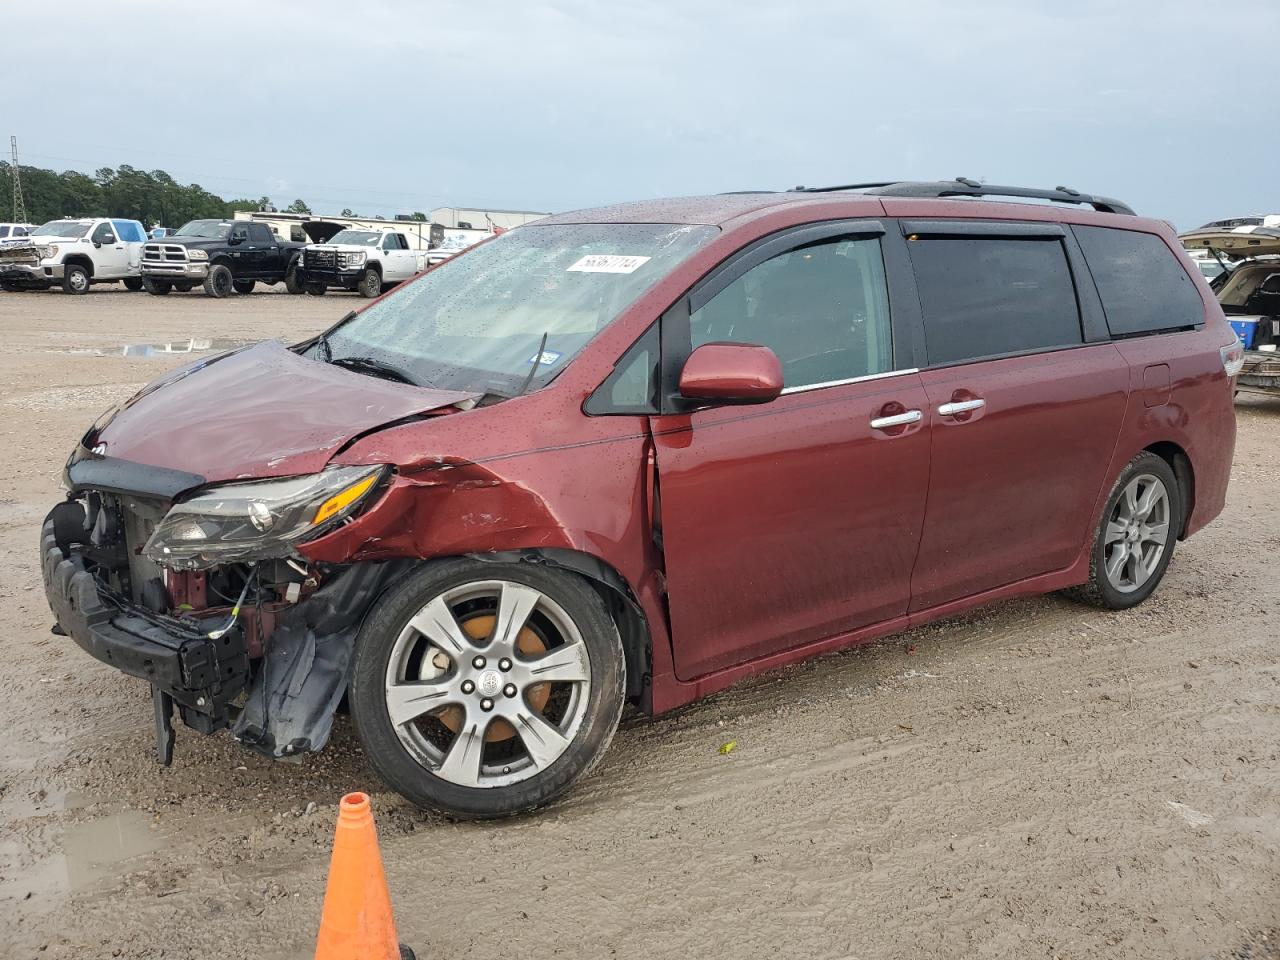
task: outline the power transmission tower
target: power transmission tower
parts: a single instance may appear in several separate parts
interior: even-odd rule
[[[21,185],[17,141],[16,136],[11,136],[12,171],[13,185],[13,215],[15,223],[23,223],[26,219],[25,209]]]

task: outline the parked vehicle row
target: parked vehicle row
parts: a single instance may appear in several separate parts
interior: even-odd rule
[[[393,230],[343,230],[323,244],[284,240],[265,223],[251,220],[197,220],[149,239],[138,221],[98,218],[55,220],[36,228],[0,223],[0,288],[6,291],[41,290],[57,285],[70,294],[86,293],[93,284],[121,281],[130,290],[144,289],[154,296],[189,291],[198,286],[211,298],[250,293],[258,283],[284,283],[289,292],[321,295],[330,289],[357,291],[368,299],[453,255],[466,244],[489,235],[479,231],[431,231],[451,244],[416,250],[404,232]]]
[[[660,200],[548,217],[471,249],[301,344],[260,343],[197,361],[150,384],[88,430],[67,461],[65,498],[45,520],[41,551],[45,591],[59,629],[90,654],[152,685],[159,759],[171,760],[173,711],[203,734],[228,729],[242,744],[277,759],[323,748],[344,694],[366,754],[385,781],[415,803],[470,817],[506,816],[551,801],[597,765],[628,701],[658,714],[764,670],[958,613],[994,600],[1061,589],[1109,610],[1136,606],[1155,591],[1181,541],[1222,511],[1236,432],[1232,398],[1244,350],[1169,226],[1102,197],[951,181]],[[993,203],[995,195],[1060,201],[1060,205]]]

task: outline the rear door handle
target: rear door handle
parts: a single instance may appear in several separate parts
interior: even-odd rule
[[[985,405],[985,400],[980,398],[970,400],[944,403],[938,407],[938,414],[945,417],[949,417],[983,408]]]
[[[922,411],[917,409],[893,415],[874,418],[870,421],[870,428],[875,429],[885,429],[919,422],[922,418]]]

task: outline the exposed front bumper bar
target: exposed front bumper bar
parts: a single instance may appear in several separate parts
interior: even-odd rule
[[[45,265],[20,264],[14,263],[0,263],[0,279],[42,283],[51,280],[62,280],[65,271],[64,264],[60,263]]]
[[[93,575],[74,552],[68,557],[58,543],[52,516],[43,525],[41,540],[42,570],[46,596],[61,630],[90,655],[132,676],[143,679],[174,700],[186,725],[208,734],[228,725],[231,718],[228,704],[246,687],[249,665],[241,630],[234,628],[216,641],[202,636],[186,636],[159,623],[158,618],[143,616],[143,611],[103,599]]]
[[[142,276],[160,279],[181,279],[202,280],[207,277],[209,271],[208,262],[152,261],[142,260],[140,269]]]

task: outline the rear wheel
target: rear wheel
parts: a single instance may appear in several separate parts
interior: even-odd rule
[[[255,286],[255,281],[250,279],[244,280],[233,280],[233,288],[237,294],[246,295],[251,293]]]
[[[1091,553],[1088,583],[1071,591],[1079,598],[1108,609],[1125,609],[1141,603],[1156,589],[1170,563],[1182,524],[1183,510],[1182,494],[1174,471],[1164,459],[1150,452],[1143,452],[1131,461],[1117,480],[1104,508]]]
[[[366,298],[376,298],[382,292],[382,277],[376,269],[367,268],[360,274],[357,284],[357,290]]]
[[[288,270],[285,277],[285,281],[286,291],[290,294],[299,294],[303,292],[303,287],[295,265]]]
[[[207,276],[203,283],[204,290],[207,295],[216,298],[224,298],[230,296],[234,291],[234,278],[229,268],[223,264],[216,264],[211,267]]]
[[[161,296],[169,294],[172,288],[172,282],[168,280],[145,277],[142,280],[143,289],[149,294]]]
[[[352,720],[374,766],[387,783],[415,804],[467,818],[491,818],[519,813],[552,800],[594,767],[612,739],[624,701],[625,667],[618,631],[597,594],[577,576],[531,565],[455,560],[426,566],[381,599],[367,617],[358,640],[350,692]]]
[[[143,283],[141,278],[127,278],[123,280],[124,287],[128,290],[134,292],[140,291],[143,287]]]
[[[62,287],[63,291],[68,294],[81,295],[88,292],[91,285],[91,279],[87,268],[79,264],[70,264],[65,266]]]

